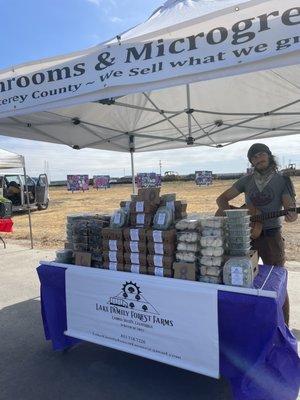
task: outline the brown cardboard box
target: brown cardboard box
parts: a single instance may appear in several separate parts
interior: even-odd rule
[[[179,200],[171,201],[167,199],[162,197],[161,199],[160,206],[167,206],[174,210],[176,214],[176,212],[186,212],[187,210],[187,202],[182,200]]]
[[[150,254],[154,254],[161,255],[171,256],[175,254],[175,243],[166,243],[168,242],[162,243],[157,243],[150,241],[149,240],[147,247]]]
[[[165,230],[165,231],[149,229],[147,232],[147,237],[148,241],[159,243],[176,243],[176,229]]]
[[[142,265],[130,264],[125,264],[124,269],[125,272],[129,272],[141,274],[147,274],[147,267]]]
[[[130,217],[130,222],[132,226],[139,227],[147,227],[151,226],[153,218],[153,214],[139,213],[135,213],[137,214],[131,214]]]
[[[124,271],[124,265],[122,263],[118,263],[114,262],[104,261],[101,268],[106,269],[118,271]]]
[[[110,240],[105,239],[104,241],[103,239],[103,251],[123,251],[123,240],[118,240],[108,239]]]
[[[173,264],[174,274],[174,278],[187,280],[196,281],[198,277],[198,267],[196,263],[178,262],[174,262]]]
[[[214,266],[207,266],[201,265],[200,268],[200,275],[203,276],[207,276],[222,277],[222,272],[223,268],[222,267]]]
[[[186,219],[188,214],[186,213],[188,212],[175,211],[175,220],[177,221],[182,219]]]
[[[169,277],[169,278],[173,277],[173,273],[172,269],[168,269],[157,267],[148,267],[148,274],[151,275],[159,276],[164,277]]]
[[[130,210],[130,207],[131,201],[121,201],[120,203],[120,207],[123,208],[127,209],[125,210]]]
[[[90,267],[91,265],[91,260],[92,256],[91,253],[87,252],[74,252],[75,260],[75,265]]]
[[[161,195],[160,200],[161,198],[161,205],[165,205],[167,201],[176,201],[176,193],[168,193],[170,194],[165,194]]]
[[[149,201],[155,204],[159,204],[160,200],[160,188],[139,188],[138,191],[137,199],[148,201]]]
[[[158,207],[157,205],[151,202],[142,200],[140,201],[132,201],[130,205],[130,212],[133,213],[139,213],[154,214],[156,211]]]
[[[125,251],[129,253],[133,252],[140,253],[144,253],[144,255],[147,251],[147,249],[146,240],[142,241],[124,241],[124,247]]]
[[[148,266],[151,267],[162,267],[167,269],[171,269],[173,265],[174,259],[174,257],[173,256],[153,255],[149,255],[147,256]]]
[[[104,261],[113,262],[117,262],[122,264],[124,260],[124,257],[123,252],[115,251],[104,251],[103,253],[103,257]]]
[[[124,257],[126,264],[134,264],[147,266],[147,257],[145,253],[124,253]]]
[[[125,228],[124,231],[124,236],[125,240],[130,241],[146,241],[147,233],[147,229],[145,228]]]
[[[103,230],[102,228],[102,235],[103,239],[110,240],[123,240],[123,230],[121,229],[108,228],[104,228]]]

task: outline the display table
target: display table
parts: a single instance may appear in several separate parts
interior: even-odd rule
[[[275,295],[270,297],[260,296],[261,292],[257,289],[257,295],[236,293],[218,289],[218,304],[219,352],[220,374],[231,383],[234,399],[245,400],[296,400],[300,379],[300,363],[297,353],[297,344],[296,340],[284,323],[282,308],[286,294],[287,272],[284,268],[261,266],[259,275],[255,278],[255,288],[267,290]],[[66,268],[62,265],[43,262],[37,269],[41,285],[41,309],[46,339],[51,340],[54,350],[63,350],[81,341],[65,335],[67,327],[65,281]],[[153,279],[167,279],[165,278],[153,277]]]

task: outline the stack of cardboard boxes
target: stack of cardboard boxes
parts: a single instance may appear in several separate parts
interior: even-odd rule
[[[173,273],[172,269],[174,260],[176,237],[176,230],[173,228],[165,231],[161,230],[155,230],[151,229],[147,231],[147,236],[148,242],[147,246],[149,254],[147,257],[148,263],[148,274],[153,275],[165,277],[172,277]]]
[[[102,230],[103,248],[103,264],[101,268],[113,270],[118,271],[124,271],[124,257],[123,234],[123,230],[115,228],[106,228]]]
[[[124,256],[125,260],[125,271],[130,272],[143,274],[147,274],[147,247],[146,228],[133,227],[129,228],[124,228],[124,244],[125,252]]]
[[[104,267],[112,269],[122,270],[129,272],[144,274],[149,274],[170,277],[174,276],[172,270],[176,245],[176,231],[174,228],[174,221],[175,215],[179,218],[186,214],[186,210],[187,206],[186,202],[176,201],[176,195],[165,195],[160,198],[160,188],[139,189],[138,195],[132,195],[130,202],[124,201],[120,203],[121,208],[126,209],[129,214],[130,226],[125,226],[121,229],[117,229],[107,228],[103,230],[103,249]],[[172,221],[171,228],[166,230],[153,229],[153,222],[155,214],[158,212],[159,206],[163,206],[172,209]]]

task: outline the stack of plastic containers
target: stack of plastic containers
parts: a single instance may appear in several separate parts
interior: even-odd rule
[[[228,247],[228,251],[230,255],[235,256],[241,256],[248,255],[250,251],[251,246],[250,229],[250,216],[247,209],[236,209],[232,210],[227,210],[225,211],[227,218],[227,225]]]
[[[250,217],[247,209],[237,209],[233,210],[226,210],[227,220],[228,250],[230,257],[224,266],[223,279],[224,284],[228,285],[244,287],[252,287],[255,275],[258,271],[257,266],[257,261],[255,264],[255,252],[250,253],[251,246],[250,229]]]
[[[74,260],[73,255],[73,250],[69,249],[63,249],[65,250],[60,250],[56,251],[56,257],[55,262],[67,264],[73,264]]]
[[[225,221],[224,217],[212,217],[201,220],[202,231],[201,244],[200,270],[200,274],[199,281],[202,282],[218,284],[222,283],[222,276],[224,261],[224,256],[226,244],[225,241]]]

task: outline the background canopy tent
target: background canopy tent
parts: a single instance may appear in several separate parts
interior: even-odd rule
[[[254,0],[250,1],[222,0],[169,0],[162,6],[145,22],[111,40],[89,49],[67,55],[12,67],[0,72],[0,133],[9,136],[65,144],[75,149],[92,148],[128,152],[138,152],[196,146],[222,147],[243,140],[298,134],[300,124],[300,9],[298,0]]]
[[[0,149],[0,170],[13,169],[23,168],[25,164],[24,163],[24,157],[20,155],[6,151],[7,150]]]
[[[30,209],[28,193],[27,181],[26,177],[27,177],[24,157],[15,153],[12,153],[2,149],[0,149],[0,173],[2,169],[6,171],[4,172],[8,172],[5,170],[12,169],[23,169],[23,170],[26,192],[26,200],[28,208],[28,212],[29,226],[30,234],[31,248],[33,248],[33,240],[32,225],[31,220]]]

